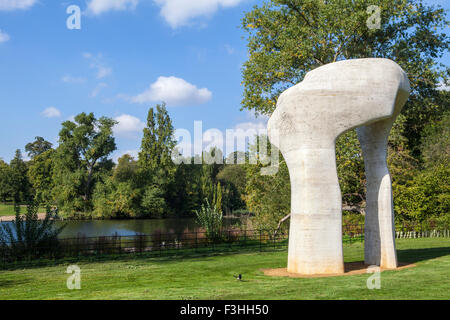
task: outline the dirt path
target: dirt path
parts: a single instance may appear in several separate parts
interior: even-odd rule
[[[284,277],[301,278],[311,278],[324,277],[347,276],[359,274],[365,274],[370,266],[365,264],[362,262],[351,262],[349,263],[345,263],[345,272],[341,274],[307,275],[289,273],[286,268],[272,269],[262,269],[262,270],[266,276]],[[389,269],[381,268],[380,271],[391,270],[401,270],[407,268],[415,267],[417,265],[404,263],[399,263],[399,267],[395,269]]]
[[[15,220],[15,216],[1,216],[0,218],[0,222],[9,222]],[[44,219],[46,214],[44,213],[39,213],[38,215],[38,219],[42,220]]]

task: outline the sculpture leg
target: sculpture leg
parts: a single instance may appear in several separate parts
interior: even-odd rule
[[[365,166],[367,185],[366,205],[365,228],[365,264],[377,265],[386,268],[396,268],[398,265],[395,244],[395,230],[393,202],[391,178],[387,164],[387,143],[389,134],[394,120],[391,119],[382,121],[363,127],[357,129],[359,139],[362,147]]]
[[[332,274],[344,272],[342,241],[342,203],[336,168],[335,150],[334,145],[321,149],[302,149],[289,152],[285,157],[289,168],[291,183],[291,219],[289,243],[288,272],[304,274]]]

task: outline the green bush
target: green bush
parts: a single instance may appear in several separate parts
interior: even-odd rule
[[[23,217],[20,212],[20,206],[15,203],[15,220],[10,224],[1,224],[0,233],[0,248],[6,251],[6,255],[17,257],[40,255],[56,249],[58,246],[58,236],[66,226],[55,227],[55,221],[52,217],[49,206],[44,220],[39,220],[38,215],[39,204],[32,203],[27,206],[27,212]]]
[[[139,196],[138,190],[134,189],[130,183],[124,182],[117,183],[110,178],[104,183],[98,183],[93,194],[94,216],[100,218],[134,217],[138,215],[138,211],[136,202]]]
[[[220,239],[223,223],[223,215],[221,211],[216,208],[215,204],[212,208],[208,200],[206,200],[202,206],[200,210],[196,211],[197,218],[197,222],[206,230],[206,237],[210,240],[215,241]]]
[[[162,216],[166,211],[166,207],[167,207],[163,191],[156,186],[149,186],[145,191],[144,195],[142,199],[141,205],[145,212],[140,214],[141,216],[158,217]]]
[[[397,216],[400,220],[414,220],[418,222],[422,222],[431,218],[442,217],[450,212],[450,168],[442,164],[420,172],[404,185],[398,184],[393,185],[395,209]]]

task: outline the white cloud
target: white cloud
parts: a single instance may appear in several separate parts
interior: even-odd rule
[[[24,10],[29,8],[33,6],[37,1],[38,0],[0,0],[0,11],[7,11],[20,10],[20,9]]]
[[[144,121],[143,123],[139,118],[126,114],[122,114],[114,119],[119,123],[115,125],[114,130],[115,134],[131,133],[140,132],[144,129],[145,125]]]
[[[93,57],[93,55],[92,54],[88,52],[84,52],[83,54],[82,52],[82,56],[87,59],[89,59]]]
[[[134,10],[138,4],[140,0],[90,0],[88,4],[88,12],[97,15],[110,11],[115,11]]]
[[[251,112],[247,111],[244,118],[234,126],[226,136],[225,147],[226,154],[228,155],[235,151],[248,151],[249,144],[253,145],[256,142],[255,139],[257,135],[267,135],[267,127],[268,117],[261,117],[255,118],[255,115]]]
[[[443,80],[441,81],[440,81],[437,87],[437,90],[444,91],[450,91],[450,84],[445,84]]]
[[[255,139],[257,135],[267,135],[267,124],[268,118],[258,118],[256,119],[248,113],[246,117],[250,121],[240,122],[238,123],[231,128],[225,130],[221,130],[213,128],[205,131],[203,129],[202,122],[193,126],[199,125],[194,129],[194,134],[188,130],[179,128],[175,131],[175,135],[177,142],[178,151],[185,157],[190,157],[194,154],[197,155],[211,150],[214,147],[221,149],[224,155],[239,151],[243,152],[248,151],[249,144],[255,144]],[[196,132],[202,132],[202,134],[195,133]]]
[[[90,67],[97,70],[96,79],[101,79],[106,77],[112,74],[112,68],[111,68],[107,66],[106,65],[103,60],[103,55],[100,53],[95,56],[92,53],[86,52],[81,55],[85,58],[90,61]]]
[[[100,92],[100,91],[108,86],[107,84],[102,82],[103,83],[99,83],[93,90],[90,95],[92,97],[96,97]]]
[[[97,79],[101,79],[108,76],[112,74],[112,69],[108,67],[100,66],[101,65],[97,66]]]
[[[145,91],[137,96],[131,98],[131,102],[138,103],[144,103],[158,101],[166,102],[170,106],[194,105],[206,103],[212,98],[212,93],[206,88],[199,88],[183,79],[175,77],[164,77],[162,76]]]
[[[233,55],[236,51],[235,48],[230,45],[227,44],[224,46],[226,51],[229,55]]]
[[[68,75],[64,75],[61,80],[66,83],[80,84],[86,82],[86,79],[81,77],[75,77]]]
[[[267,131],[267,126],[266,122],[261,121],[257,121],[255,122],[245,122],[237,124],[234,129],[237,130],[241,130],[245,131],[250,130],[254,130],[258,132],[262,132]]]
[[[113,157],[113,161],[117,164],[118,163],[118,159],[127,154],[128,155],[130,155],[134,160],[138,160],[139,156],[139,150],[129,150],[125,151],[117,151]]]
[[[43,116],[47,118],[56,118],[61,117],[61,113],[57,108],[53,107],[47,107],[42,113]]]
[[[236,6],[245,0],[153,0],[157,5],[161,7],[160,14],[173,29],[181,26],[188,25],[192,19],[203,16],[210,16],[221,8],[227,8]]]
[[[9,41],[10,40],[10,36],[7,33],[3,32],[0,28],[0,43]]]
[[[137,150],[128,150],[124,152],[122,156],[126,154],[130,155],[132,157],[136,160],[139,158],[139,152],[141,151]]]

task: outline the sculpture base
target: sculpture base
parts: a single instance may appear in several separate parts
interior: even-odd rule
[[[368,269],[371,265],[368,265],[363,262],[352,262],[344,264],[345,269],[344,273],[328,274],[320,274],[312,275],[292,273],[288,272],[287,268],[269,269],[264,269],[262,270],[266,276],[284,277],[301,278],[312,278],[325,277],[348,276],[362,274],[366,274]],[[387,268],[380,268],[380,271],[395,270],[400,270],[408,268],[415,267],[415,264],[405,263],[399,263],[399,267],[393,269]]]

